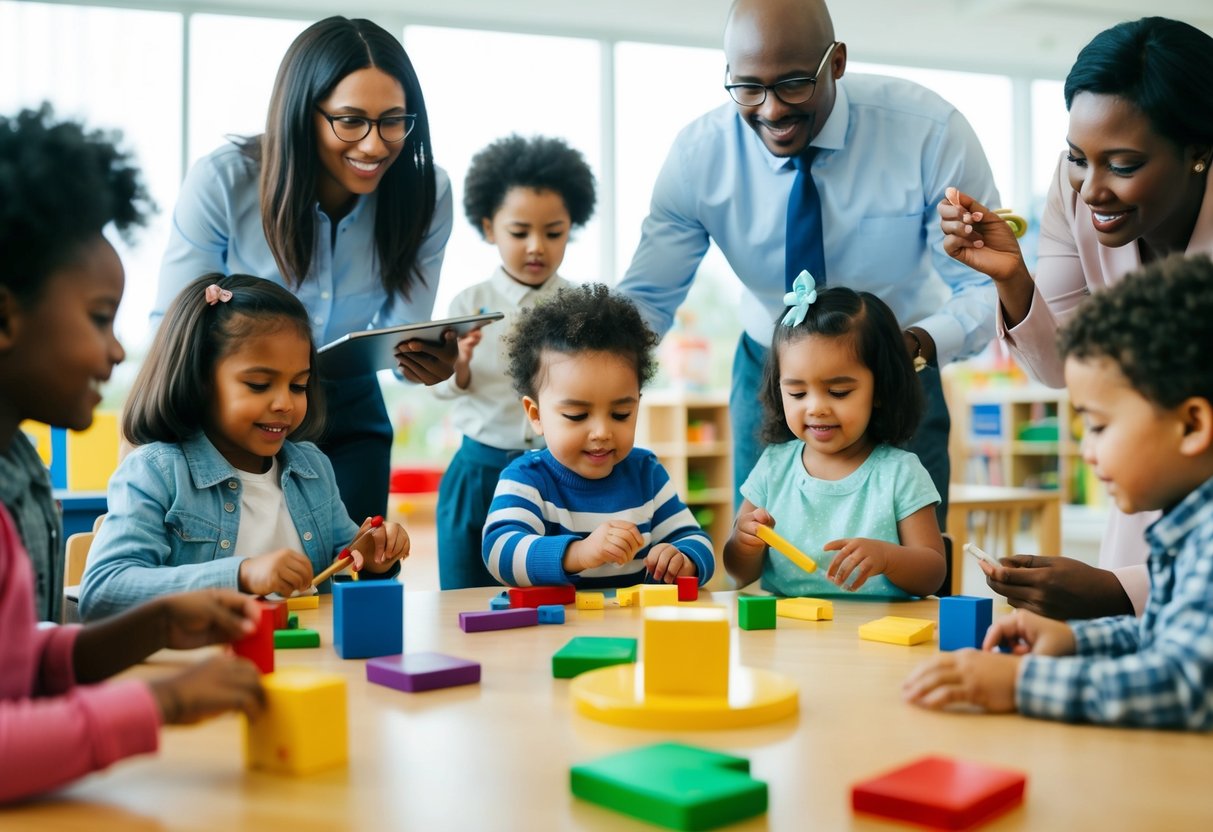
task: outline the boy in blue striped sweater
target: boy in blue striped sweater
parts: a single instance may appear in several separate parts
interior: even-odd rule
[[[556,297],[524,313],[508,340],[511,376],[535,432],[544,437],[548,448],[518,457],[503,471],[489,510],[481,551],[488,569],[500,582],[518,586],[574,583],[580,587],[628,586],[645,581],[673,583],[678,576],[696,576],[703,585],[715,571],[711,541],[676,493],[664,468],[651,452],[633,447],[641,387],[654,373],[652,351],[658,341],[630,301],[599,284],[560,290]]]

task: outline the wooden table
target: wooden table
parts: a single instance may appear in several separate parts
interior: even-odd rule
[[[304,664],[345,674],[349,680],[351,736],[349,767],[299,779],[248,772],[243,764],[241,718],[231,715],[194,727],[166,729],[159,755],[129,760],[36,803],[0,811],[0,828],[122,830],[182,828],[216,830],[400,829],[419,830],[649,830],[653,828],[570,796],[569,765],[669,738],[749,757],[754,775],[770,784],[769,814],[731,828],[751,830],[890,830],[907,828],[851,813],[849,788],[853,783],[931,752],[1027,771],[1027,802],[985,829],[1078,830],[1213,829],[1213,793],[1207,778],[1213,759],[1213,735],[1076,726],[1023,718],[922,711],[901,702],[899,686],[911,667],[937,652],[936,644],[902,647],[857,640],[858,624],[888,614],[935,618],[935,600],[896,604],[856,601],[836,604],[834,622],[780,621],[777,631],[733,631],[734,653],[745,665],[775,669],[794,677],[801,686],[800,715],[761,728],[735,731],[668,732],[622,729],[592,722],[571,711],[566,681],[551,678],[550,655],[575,635],[640,636],[641,611],[631,608],[591,612],[568,610],[568,624],[466,635],[457,628],[457,611],[486,608],[492,590],[405,593],[405,640],[408,651],[437,650],[483,662],[481,685],[410,695],[366,683],[363,661],[341,661],[330,646],[328,595],[318,611],[303,611],[300,623],[321,630],[324,647],[313,650],[277,652],[279,665]],[[734,607],[735,592],[717,592],[712,600]]]
[[[1014,539],[1020,527],[1022,516],[1028,516],[1031,533],[1036,537],[1036,548],[1031,554],[1055,556],[1060,554],[1061,521],[1060,494],[1055,490],[952,483],[949,487],[949,501],[946,531],[953,540],[951,595],[963,594],[963,570],[968,556],[962,550],[968,540],[970,520],[976,515],[980,518],[973,542],[998,558],[1015,554]]]

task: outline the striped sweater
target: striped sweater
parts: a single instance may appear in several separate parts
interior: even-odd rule
[[[520,586],[574,583],[583,588],[632,585],[653,579],[645,574],[644,560],[653,544],[670,543],[696,564],[700,585],[711,579],[715,565],[711,542],[677,494],[668,475],[652,452],[635,449],[604,478],[593,480],[582,477],[558,462],[549,450],[535,451],[515,459],[502,473],[492,501],[484,531],[482,553],[488,569],[503,584]],[[630,521],[637,526],[646,543],[628,564],[606,564],[574,574],[565,571],[561,562],[569,544],[589,536],[600,524],[612,519]]]

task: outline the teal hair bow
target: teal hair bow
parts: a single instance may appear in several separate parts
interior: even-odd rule
[[[783,300],[784,305],[791,307],[782,320],[783,326],[794,327],[802,323],[807,314],[810,305],[817,300],[818,294],[815,287],[815,280],[807,270],[802,270],[792,283],[792,291],[785,294]]]

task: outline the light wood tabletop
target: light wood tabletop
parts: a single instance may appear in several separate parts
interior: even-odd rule
[[[568,623],[468,635],[458,629],[457,612],[486,609],[494,591],[405,592],[405,651],[438,651],[482,662],[481,684],[411,695],[365,682],[364,660],[339,660],[330,643],[330,596],[324,596],[319,610],[300,612],[301,625],[321,631],[321,648],[276,652],[278,666],[303,665],[341,673],[349,679],[350,759],[348,767],[297,779],[245,770],[241,717],[227,716],[193,727],[165,729],[159,754],[130,760],[38,801],[0,810],[0,829],[176,829],[646,830],[655,828],[571,797],[569,766],[623,750],[670,739],[748,757],[753,775],[769,784],[770,812],[732,829],[899,829],[903,826],[851,813],[850,785],[927,754],[941,754],[1024,771],[1028,778],[1025,804],[983,829],[1078,830],[1213,829],[1213,792],[1207,780],[1213,760],[1213,735],[1069,725],[1011,716],[927,712],[902,703],[899,686],[911,667],[938,651],[937,642],[907,647],[858,640],[858,625],[888,614],[936,619],[937,602],[837,602],[834,621],[808,622],[781,618],[775,631],[732,631],[734,662],[785,673],[800,684],[800,714],[760,728],[718,731],[647,731],[598,724],[572,711],[567,680],[552,679],[550,656],[573,636],[641,636],[640,609],[567,610]],[[201,656],[160,653],[134,673],[154,673]],[[735,592],[716,592],[711,600],[735,611]]]

